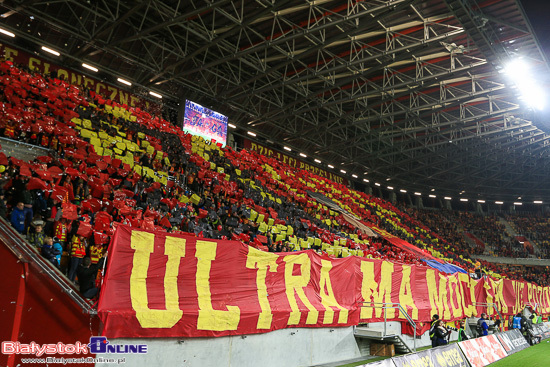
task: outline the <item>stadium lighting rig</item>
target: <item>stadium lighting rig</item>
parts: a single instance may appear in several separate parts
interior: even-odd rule
[[[534,109],[541,110],[545,108],[545,94],[543,89],[539,84],[532,70],[531,65],[521,58],[510,61],[504,68],[504,72],[506,76],[517,88],[520,94],[520,99],[525,102],[525,104]]]
[[[0,28],[0,33],[1,33],[10,37],[14,38],[15,36],[15,34],[6,30],[2,28]]]
[[[51,54],[59,57],[60,56],[60,52],[59,52],[55,50],[45,46],[41,46],[41,48],[42,50]]]
[[[99,69],[91,65],[84,63],[82,63],[82,67],[83,67],[94,72],[98,72],[99,70]]]
[[[117,81],[128,86],[131,86],[132,84],[131,82],[126,80],[122,78],[117,78]]]

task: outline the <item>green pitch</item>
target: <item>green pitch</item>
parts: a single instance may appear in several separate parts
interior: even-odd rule
[[[550,342],[542,341],[541,343],[514,354],[499,361],[491,365],[491,367],[515,367],[519,366],[540,367],[545,367],[550,366]]]
[[[520,352],[514,354],[490,365],[492,367],[516,367],[520,366],[537,367],[550,367],[550,342],[543,341],[539,344],[528,348]],[[389,357],[379,357],[367,360],[360,362],[356,362],[339,366],[340,367],[352,367],[377,361],[388,358]],[[431,347],[425,347],[423,348],[419,348],[418,351],[430,348]]]

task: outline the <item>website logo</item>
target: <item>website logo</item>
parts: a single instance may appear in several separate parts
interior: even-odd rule
[[[90,342],[88,345],[91,354],[147,354],[147,344],[127,344],[115,345],[111,344],[106,337],[102,336],[95,336],[90,338]]]
[[[66,344],[59,342],[56,344],[39,344],[33,341],[27,344],[11,341],[5,341],[1,343],[1,354],[28,354],[37,356],[59,354],[88,354],[88,345],[77,342],[74,344]]]

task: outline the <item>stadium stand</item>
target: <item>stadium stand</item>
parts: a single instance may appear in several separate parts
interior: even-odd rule
[[[346,220],[342,214],[314,201],[307,195],[308,191],[324,194],[369,225],[373,225],[410,242],[437,257],[468,269],[473,267],[474,261],[463,253],[480,253],[482,246],[468,247],[459,231],[471,232],[506,255],[510,253],[510,240],[494,217],[483,217],[465,213],[425,211],[397,207],[379,198],[350,189],[345,186],[247,150],[234,151],[186,134],[165,120],[141,110],[117,104],[87,89],[16,66],[4,60],[0,68],[3,87],[2,106],[5,113],[0,126],[5,137],[50,148],[54,153],[28,163],[3,155],[0,161],[5,167],[4,177],[7,207],[0,214],[10,217],[15,227],[46,256],[69,272],[71,279],[83,256],[91,256],[94,263],[99,261],[118,223],[154,230],[190,232],[199,237],[235,239],[267,251],[290,251],[310,248],[337,257],[356,255],[422,265],[421,259],[392,245],[384,239],[371,239]],[[489,275],[500,277],[500,273],[515,279],[523,279],[521,271],[498,271],[493,264],[483,263]],[[63,255],[43,248],[44,237],[51,237],[63,247]],[[531,280],[536,281],[538,272],[532,272]]]
[[[396,366],[431,360],[433,365],[486,365],[550,337],[550,323],[540,324],[550,314],[550,221],[548,181],[550,136],[545,125],[543,82],[548,82],[548,61],[520,1],[513,0],[272,1],[167,2],[163,0],[94,2],[1,1],[0,56],[0,251],[4,272],[1,365],[52,363],[105,366],[111,363],[134,365],[287,366],[360,364],[366,355],[400,356],[374,364]],[[417,353],[417,345],[434,347]]]

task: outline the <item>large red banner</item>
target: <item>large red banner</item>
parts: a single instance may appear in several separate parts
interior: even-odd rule
[[[550,313],[549,289],[513,281],[473,280],[466,274],[459,273],[448,275],[430,268],[356,257],[337,259],[321,256],[312,251],[285,253],[269,253],[232,241],[203,239],[185,235],[143,231],[119,225],[110,246],[107,271],[97,310],[104,324],[103,334],[108,337],[191,337],[233,335],[257,333],[289,327],[324,327],[347,326],[385,319],[381,307],[360,307],[365,304],[399,302],[414,320],[427,321],[436,313],[446,320],[453,320],[486,312],[490,314],[494,310],[473,306],[477,303],[496,303],[502,314],[509,315],[519,312],[526,303],[538,303],[543,313]],[[404,316],[397,311],[388,309],[387,320],[403,320]]]

